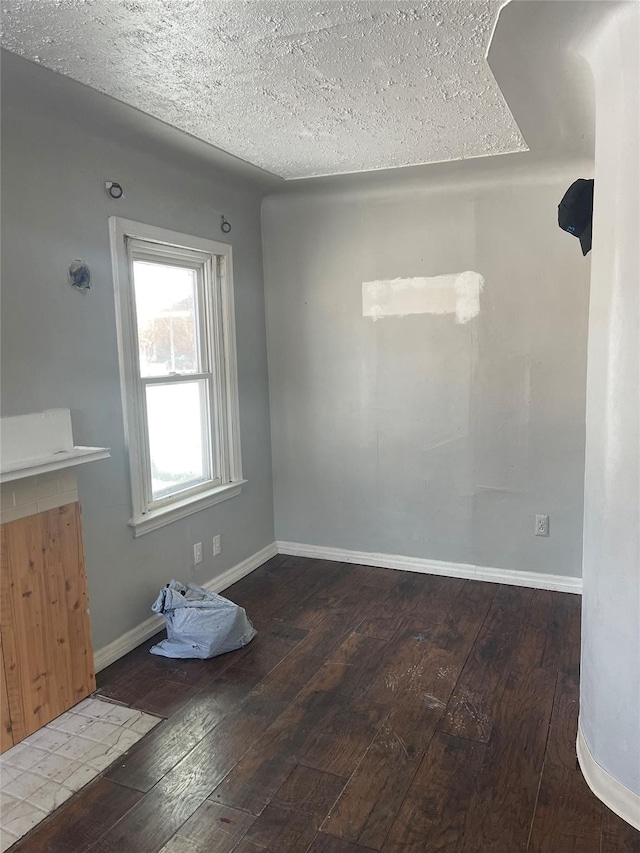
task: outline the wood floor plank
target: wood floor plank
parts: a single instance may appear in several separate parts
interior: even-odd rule
[[[532,597],[532,589],[501,586],[498,592],[447,707],[440,730],[453,735],[487,742],[491,734],[495,716],[515,653],[523,625],[522,617]]]
[[[361,671],[366,668],[366,663],[350,665],[336,662],[338,677],[326,671],[317,673],[300,692],[291,704],[284,716],[292,724],[299,724],[311,727],[330,735],[336,735],[343,732],[371,731],[377,729],[387,712],[380,704],[368,698],[364,701],[351,687]],[[367,661],[371,660],[379,649],[379,641],[374,638],[364,638],[361,642],[356,637],[347,635],[342,642],[331,650],[331,655],[336,654],[334,661],[354,659],[351,655],[358,649],[366,650],[365,657]],[[326,772],[334,772],[326,768]]]
[[[279,853],[302,853],[307,850],[317,832],[317,822],[304,813],[286,810],[272,804],[267,807],[250,832],[250,836],[247,840],[255,844],[260,848]]]
[[[423,699],[429,700],[429,691],[422,681],[430,682],[432,672],[421,663],[426,656],[440,658],[440,674],[446,681],[454,671],[457,679],[456,662],[462,664],[479,631],[496,591],[494,586],[462,581],[453,588],[446,585],[436,587],[427,604],[421,603],[387,644],[376,667],[364,673],[355,692],[355,696],[382,704],[395,706],[400,695],[405,705],[411,697],[420,705]]]
[[[529,605],[523,614],[521,635],[518,641],[518,655],[532,666],[554,669],[559,669],[562,652],[562,642],[558,645],[559,639],[558,635],[564,622],[565,611],[563,603],[556,597],[560,594],[547,590],[533,590],[530,598]]]
[[[332,656],[335,651],[342,645],[352,632],[352,626],[346,623],[339,617],[328,617],[320,622],[296,647],[257,687],[257,692],[263,695],[281,699],[293,700],[303,687],[307,686],[321,668]],[[361,650],[369,656],[379,647],[378,642],[374,640],[360,646]]]
[[[252,825],[245,838],[259,846],[285,853],[296,853],[307,850],[315,837],[321,823],[338,796],[344,784],[343,779],[298,765],[293,771],[283,786],[261,815]]]
[[[386,641],[391,639],[401,626],[406,618],[417,606],[416,598],[424,588],[425,584],[434,590],[438,588],[438,582],[429,576],[425,579],[409,575],[400,580],[387,594],[373,614],[362,623],[358,629],[360,633]]]
[[[325,657],[313,653],[311,644],[303,649],[300,643],[300,647],[295,649],[282,661],[263,679],[257,684],[252,692],[271,698],[291,702],[308,683],[325,663]]]
[[[344,787],[345,779],[298,765],[289,776],[273,798],[272,803],[282,808],[300,811],[304,813],[324,818]]]
[[[369,573],[364,581],[366,585],[376,589],[381,596],[386,594],[397,586],[398,580],[397,576],[394,576],[394,572],[384,568],[372,566],[368,566]]]
[[[349,775],[372,740],[387,712],[375,703],[365,702],[331,691],[316,690],[308,686],[296,698],[262,741],[251,750],[216,791],[216,796],[230,805],[259,811],[265,804],[265,797],[274,784],[267,779],[271,773],[277,778],[290,769],[291,762],[299,760],[306,765],[339,776]],[[262,793],[256,797],[256,779],[262,780]]]
[[[301,725],[316,728],[330,734],[334,734],[346,727],[354,729],[364,724],[368,728],[372,725],[378,726],[387,713],[382,704],[370,700],[368,696],[363,698],[350,691],[341,691],[342,681],[331,678],[327,681],[326,674],[322,679],[313,677],[290,704],[283,716],[284,720],[290,725]],[[320,689],[321,684],[329,689]]]
[[[413,627],[417,633],[429,632],[446,618],[447,613],[453,602],[465,586],[465,580],[438,576],[425,576],[401,581],[377,610],[375,616],[364,622],[357,630],[361,633],[390,640],[409,627]]]
[[[322,827],[323,832],[379,850],[400,806],[416,772],[442,711],[441,707],[433,708],[396,708],[384,723],[366,752]]]
[[[331,654],[305,686],[306,691],[329,691],[349,696],[355,692],[363,676],[377,669],[382,654],[386,644],[381,640],[352,632],[344,640]]]
[[[199,692],[197,687],[167,680],[158,681],[148,690],[135,701],[134,707],[144,712],[167,718],[176,713],[192,698]]]
[[[226,668],[249,652],[251,645],[207,661],[189,661],[189,667],[184,667],[185,661],[148,655],[148,649],[167,635],[162,631],[121,660],[102,671],[98,676],[98,691],[127,704],[132,704],[145,692],[158,682],[166,680],[201,686],[220,676]],[[249,616],[258,612],[265,614],[265,623],[269,630],[275,626],[267,621],[274,611],[280,609],[287,601],[296,599],[303,588],[302,580],[298,579],[298,584],[283,584],[281,578],[275,577],[266,564],[224,592],[227,597],[252,611]]]
[[[500,590],[500,585],[467,580],[462,582],[462,586],[456,594],[449,593],[447,605],[442,609],[445,618],[435,620],[434,631],[427,629],[426,638],[429,643],[455,653],[464,655],[466,659]]]
[[[316,732],[303,724],[290,725],[287,720],[275,722],[256,745],[252,747],[215,791],[212,798],[249,811],[255,814],[260,814],[299,759],[317,740]],[[314,692],[330,690],[337,692],[350,682],[348,673],[352,670],[354,674],[352,681],[356,680],[361,667],[365,666],[378,654],[383,643],[379,640],[352,633],[336,650],[322,669],[324,674],[318,673],[307,682],[307,690]],[[302,660],[296,655],[296,665],[305,675],[304,654]],[[262,684],[256,692],[260,695],[274,695],[272,690],[263,691]],[[313,655],[315,669],[321,669],[317,663],[320,659]],[[287,673],[291,671],[284,660],[283,665]],[[292,674],[296,687],[295,670]],[[276,690],[276,695],[282,696],[282,692]],[[311,649],[316,649],[317,645],[311,644]]]
[[[247,694],[285,659],[307,635],[307,631],[280,623],[276,623],[268,629],[258,634],[250,645],[249,651],[226,669],[216,680],[220,689],[236,686],[242,686]]]
[[[301,597],[300,602],[278,612],[275,617],[306,627],[314,626],[329,616],[340,617],[354,627],[358,626],[372,614],[378,612],[385,597],[396,584],[389,581],[388,572],[366,566],[336,563],[332,566],[339,567],[339,572],[331,575],[329,583],[323,582],[312,586],[307,597]]]
[[[125,848],[139,853],[157,853],[192,815],[246,751],[261,735],[282,711],[282,704],[260,697],[246,697],[232,713],[228,715],[210,732],[168,773],[91,849],[92,853],[121,853]]]
[[[241,580],[225,591],[224,596],[245,609],[249,618],[260,633],[273,624],[274,614],[289,604],[297,601],[314,588],[312,578],[317,583],[322,576],[322,572],[310,570],[302,565],[286,567],[281,561],[270,562]],[[318,561],[309,561],[314,564]]]
[[[518,659],[526,661],[529,665],[561,671],[577,679],[579,675],[580,641],[580,596],[543,590],[535,590],[530,605],[523,621],[523,628],[518,645]]]
[[[602,812],[601,804],[592,794],[578,770],[547,763],[544,767],[528,849],[529,853],[600,853]]]
[[[127,668],[113,666],[115,670],[113,675],[106,674],[106,670],[97,674],[97,694],[126,705],[133,706],[141,696],[157,684],[159,676],[155,666],[150,662],[151,656],[147,650],[144,657],[138,657],[135,650],[131,654]]]
[[[60,809],[12,847],[12,853],[83,853],[124,816],[142,797],[141,793],[99,778],[87,786]]]
[[[436,731],[383,847],[384,853],[422,853],[426,850],[452,853],[457,850],[464,831],[465,816],[473,797],[475,789],[475,779],[481,768],[486,746],[479,742],[458,738]]]
[[[347,729],[331,734],[315,730],[312,731],[300,759],[301,763],[306,766],[332,774],[349,777],[355,770],[373,741],[377,731],[377,726],[370,729]]]
[[[224,691],[214,682],[193,697],[174,715],[147,735],[104,773],[107,779],[146,792],[167,773],[245,697],[243,686],[230,687]]]
[[[202,660],[194,659],[173,659],[150,654],[143,659],[146,671],[150,673],[150,680],[161,681],[170,681],[196,687],[201,687],[220,675],[227,667],[237,661],[250,650],[250,646],[248,646],[211,659]]]
[[[320,832],[316,837],[313,843],[309,848],[307,853],[366,853],[366,848]],[[239,850],[239,853],[253,853],[248,850],[243,852]]]
[[[108,688],[115,684],[120,678],[128,678],[132,671],[138,661],[144,661],[148,660],[149,650],[152,646],[159,642],[166,637],[166,631],[161,630],[152,637],[138,646],[130,652],[103,669],[96,674],[97,692],[104,688]]]
[[[300,640],[306,638],[306,632],[276,624],[273,628],[254,640],[248,653],[238,660],[238,664],[230,664],[230,677],[221,676],[196,693],[187,694],[186,699],[167,723],[136,746],[106,774],[112,780],[144,791],[148,790],[178,763],[191,748],[220,722],[228,712],[237,707],[240,702],[262,678],[264,673],[268,672],[293,650]],[[182,664],[186,669],[194,662],[186,659]],[[159,694],[163,687],[161,683],[156,688]]]
[[[164,714],[169,718],[146,736],[96,782],[77,795],[15,848],[18,853],[241,853],[357,853],[382,849],[382,853],[515,853],[530,844],[530,853],[596,853],[599,814],[601,846],[597,853],[640,853],[639,834],[609,811],[588,790],[577,767],[575,751],[579,685],[580,601],[578,596],[280,555],[239,581],[224,594],[245,608],[260,632],[250,646],[210,661],[178,661],[148,654],[158,635],[98,675],[99,693]],[[443,714],[465,687],[481,696],[489,727],[466,717],[458,736],[444,731]]]
[[[312,630],[296,650],[300,656],[312,655],[327,660],[352,632],[353,627],[350,621],[343,620],[340,616],[328,615]]]
[[[273,618],[280,619],[289,624],[305,628],[313,628],[328,617],[340,617],[353,626],[363,620],[365,605],[373,605],[378,595],[376,589],[366,584],[372,572],[369,567],[355,566],[343,564],[332,564],[327,577],[323,577],[323,572],[321,567],[315,580],[309,583],[299,598],[276,612]]]
[[[556,675],[553,671],[521,664],[509,675],[490,741],[486,748],[483,767],[476,780],[477,788],[473,803],[466,817],[464,837],[459,853],[500,853],[525,849],[533,818],[545,751],[554,695]]]
[[[102,838],[89,848],[92,853],[122,853],[123,849],[141,853],[157,853],[175,834],[203,802],[215,782],[215,768],[219,768],[219,762],[213,762],[213,770],[202,761],[189,760],[189,755],[149,792],[116,824]]]
[[[127,667],[123,667],[120,660],[97,675],[98,685],[97,693],[121,703],[135,707],[145,695],[156,688],[159,683],[169,682],[183,685],[188,688],[200,688],[219,676],[230,665],[249,651],[249,646],[207,661],[191,660],[173,660],[149,654],[149,649],[155,642],[144,643],[142,654],[137,649],[132,652]],[[164,632],[153,639],[158,642],[166,636]]]
[[[256,744],[244,755],[227,776],[216,788],[211,795],[212,800],[234,806],[256,815],[261,814],[298,763],[306,745],[310,742],[315,733],[311,729],[298,725],[292,726],[277,720]]]
[[[580,634],[581,596],[567,593],[552,593],[548,591],[536,590],[536,596],[546,592],[548,596],[552,596],[553,604],[553,611],[550,623],[547,627],[544,652],[541,662],[541,666],[563,669],[567,672],[571,671],[573,675],[578,676],[578,669],[573,670],[574,661],[579,665]],[[541,635],[545,626],[540,625]],[[577,650],[577,659],[573,653]]]
[[[603,805],[602,840],[601,853],[640,853],[640,832]]]
[[[561,659],[561,670],[566,674],[578,679],[580,674],[581,644],[581,595],[564,596],[562,600],[564,612],[564,623],[560,640],[562,652]]]
[[[431,680],[431,673],[427,673],[425,681],[423,660],[429,655],[432,659],[439,654],[441,666],[446,666],[453,656],[441,649],[434,650],[428,641],[428,634],[409,628],[394,637],[381,656],[377,666],[363,674],[353,693],[356,698],[389,707],[395,706],[400,698],[405,705],[410,701],[421,706]]]
[[[454,599],[445,620],[432,628],[430,633],[411,631],[403,637],[398,648],[403,650],[401,665],[387,671],[379,690],[391,690],[394,696],[392,711],[364,756],[324,825],[322,831],[376,849],[380,849],[416,772],[459,676],[467,656],[481,627],[495,591],[483,588],[481,584],[468,583]],[[387,698],[378,691],[376,699]]]
[[[233,853],[265,853],[265,848],[261,847],[246,839],[243,839],[238,846],[234,848]]]
[[[534,853],[600,853],[603,805],[589,789],[577,764],[576,746],[579,693],[579,685],[576,677],[559,671],[548,738],[544,765],[528,850]],[[562,664],[561,655],[554,655],[553,659],[559,668]],[[559,623],[564,620],[557,617],[551,621]],[[552,624],[551,633],[555,630]]]
[[[367,750],[388,713],[388,709],[375,703],[328,691],[321,691],[302,697],[299,705],[293,705],[291,711],[283,715],[284,721],[299,719],[302,726],[313,730],[312,736],[305,745],[300,761],[304,765],[339,776],[350,776]]]
[[[581,774],[578,767],[576,749],[576,744],[578,729],[579,692],[579,681],[573,676],[560,672],[558,676],[546,752],[545,763],[566,768]]]
[[[456,679],[480,627],[495,591],[482,590],[480,584],[463,584],[454,595],[438,605],[438,595],[434,596],[432,603],[437,609],[429,613],[422,610],[415,613],[410,621],[398,631],[388,644],[375,667],[363,675],[354,694],[360,698],[392,707],[400,701],[407,707],[412,704],[418,707],[430,702],[442,707],[443,697],[446,705],[450,690],[443,693],[439,688]],[[439,675],[435,682],[439,689],[433,692],[434,674]]]
[[[162,848],[161,853],[231,853],[250,828],[256,818],[243,812],[206,800],[181,827],[166,845]]]

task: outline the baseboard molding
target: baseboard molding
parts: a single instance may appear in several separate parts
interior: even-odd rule
[[[97,673],[129,652],[161,630],[164,624],[164,619],[160,616],[154,615],[94,653],[94,665]],[[219,593],[250,573],[269,559],[277,555],[278,551],[276,543],[271,543],[265,547],[201,586]]]
[[[377,553],[364,552],[282,541],[277,541],[278,552],[282,554],[351,563],[415,572],[519,586],[559,591],[577,594],[582,593],[582,578],[533,572],[519,571],[445,562],[427,559]]]
[[[591,790],[605,805],[633,827],[640,831],[640,797],[624,785],[598,764],[588,747],[580,725],[579,726],[576,746],[579,765],[586,781]]]
[[[402,556],[349,550],[281,541],[267,546],[202,586],[219,593],[247,575],[278,553],[294,556],[298,556],[430,574],[559,591],[580,594],[582,590],[582,580],[575,577],[498,569]],[[154,615],[94,653],[95,672],[99,672],[144,642],[163,628],[164,620],[159,616]]]

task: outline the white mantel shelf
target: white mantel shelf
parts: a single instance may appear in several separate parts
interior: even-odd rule
[[[6,466],[4,470],[0,471],[0,484],[87,463],[110,457],[110,448],[83,446],[75,446],[70,449],[58,451],[45,456],[19,462]]]
[[[80,446],[74,445],[70,409],[52,409],[47,411],[2,418],[0,422],[1,435],[0,450],[0,483],[5,483],[67,468],[110,457],[110,449],[106,447]]]

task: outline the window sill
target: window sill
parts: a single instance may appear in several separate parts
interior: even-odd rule
[[[246,483],[246,479],[216,487],[206,492],[195,495],[166,507],[149,511],[143,515],[132,518],[128,523],[134,530],[134,537],[136,538],[199,511],[241,494],[242,485]]]

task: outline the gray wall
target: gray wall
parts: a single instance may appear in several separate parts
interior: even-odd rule
[[[113,458],[77,469],[82,507],[95,648],[100,648],[147,618],[158,588],[172,577],[205,582],[274,540],[260,215],[260,203],[265,184],[264,177],[230,161],[222,166],[209,162],[205,146],[92,90],[3,52],[2,79],[2,415],[13,415],[59,406],[71,408],[76,443],[111,446]],[[131,517],[130,483],[125,447],[119,380],[114,301],[107,218],[113,214],[195,235],[225,240],[219,229],[221,209],[232,224],[243,464],[247,482],[240,496],[136,539],[126,521]],[[94,272],[90,294],[76,294],[65,281],[68,265],[74,258],[84,258]],[[125,199],[115,203],[105,194],[104,179],[118,180],[125,188]],[[203,542],[204,563],[192,569],[192,544]],[[211,537],[222,535],[222,554],[213,561]]]
[[[503,163],[493,166],[462,164],[459,177],[432,185],[427,172],[361,185],[355,179],[292,189],[266,198],[263,211],[276,524],[277,540],[518,570],[580,576],[581,557],[586,349],[589,261],[581,256],[578,241],[557,229],[556,206],[577,168],[529,170]],[[373,320],[362,317],[361,284],[365,281],[468,271],[479,271],[486,280],[479,317],[457,326],[451,316],[420,315]],[[551,538],[534,537],[534,514],[550,514]],[[434,175],[454,174],[435,167]]]
[[[586,53],[594,72],[596,99],[596,144],[593,258],[589,323],[589,365],[587,391],[584,553],[584,575],[580,731],[593,758],[590,766],[581,755],[585,775],[601,798],[640,829],[640,545],[640,255],[637,242],[640,231],[640,165],[637,152],[640,145],[640,59],[638,51],[640,32],[640,6],[630,2],[625,8],[612,8],[611,17]],[[621,795],[607,773],[637,796]],[[593,760],[600,769],[593,775]]]

